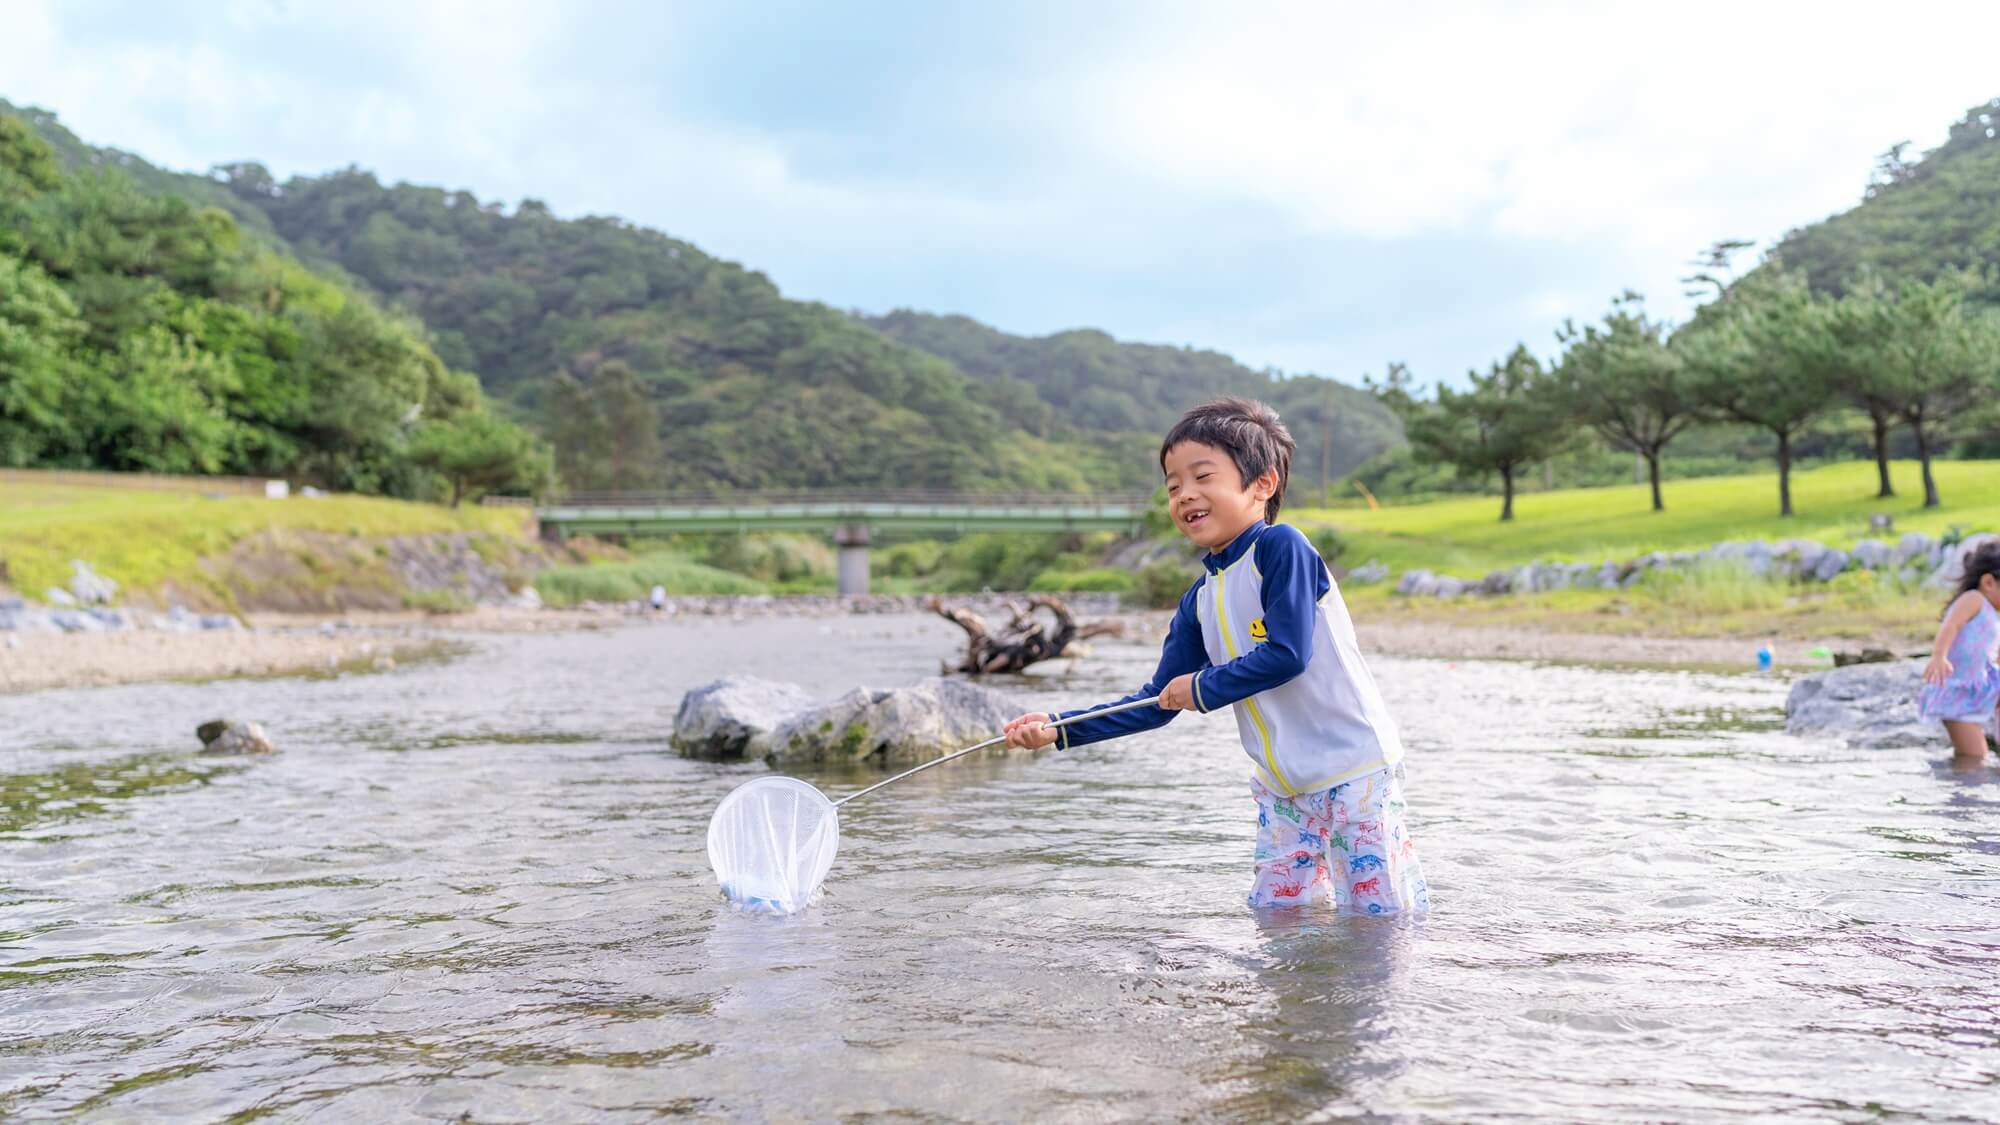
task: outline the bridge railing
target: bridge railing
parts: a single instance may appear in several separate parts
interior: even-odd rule
[[[843,489],[823,490],[719,492],[585,492],[543,502],[545,507],[580,508],[603,507],[745,508],[814,505],[904,505],[1011,508],[1034,507],[1093,508],[1147,508],[1153,503],[1151,494],[1034,493],[1020,492],[971,493],[930,490],[883,490]]]

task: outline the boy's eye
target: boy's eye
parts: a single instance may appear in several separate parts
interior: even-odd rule
[[[1201,481],[1207,479],[1214,474],[1208,473],[1203,473],[1196,476],[1196,481]]]

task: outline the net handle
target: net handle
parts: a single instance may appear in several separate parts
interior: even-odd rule
[[[836,808],[848,802],[922,771],[1006,742],[1007,736],[1003,734],[945,756],[937,758],[890,777],[832,802]],[[1064,719],[1045,724],[1049,729],[1059,728],[1086,719],[1110,715],[1158,704],[1160,696],[1155,696],[1089,711]]]

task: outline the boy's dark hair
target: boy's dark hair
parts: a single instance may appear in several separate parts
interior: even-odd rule
[[[1276,468],[1278,487],[1265,505],[1265,522],[1275,523],[1286,488],[1295,442],[1275,410],[1260,402],[1235,396],[1209,401],[1186,412],[1167,434],[1159,451],[1162,470],[1167,452],[1186,441],[1209,445],[1228,452],[1246,487],[1268,470]]]
[[[1963,555],[1963,574],[1958,588],[1945,603],[1946,614],[1960,595],[1978,589],[1981,577],[1991,574],[2000,582],[2000,540],[1988,540]]]

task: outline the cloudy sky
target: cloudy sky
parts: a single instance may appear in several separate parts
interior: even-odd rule
[[[1669,319],[1688,312],[1676,280],[1692,253],[1721,236],[1768,240],[1856,202],[1876,154],[1898,140],[1930,148],[1971,104],[2000,96],[2000,3],[1939,3],[1424,4],[1018,3],[623,3],[418,0],[212,0],[202,3],[0,0],[0,97],[53,109],[82,137],[185,170],[256,158],[282,176],[357,164],[390,179],[470,189],[489,199],[541,198],[560,214],[617,213],[768,273],[788,294],[851,309],[958,311],[1022,334],[1093,325],[1130,339],[1220,348],[1251,364],[1353,380],[1401,358],[1425,381],[1456,378],[1522,340],[1545,354],[1563,317],[1592,318],[1628,286]]]

